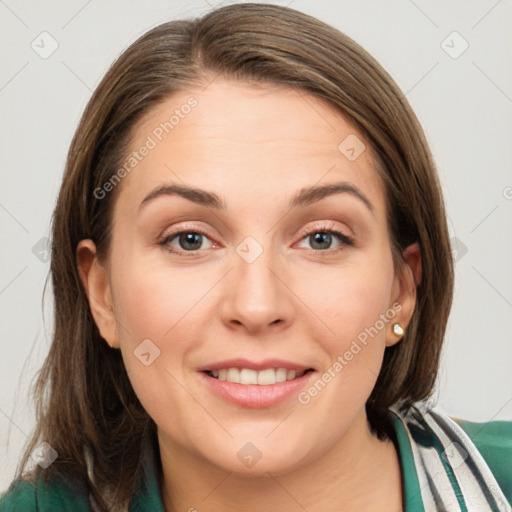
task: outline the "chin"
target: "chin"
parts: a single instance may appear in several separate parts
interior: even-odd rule
[[[315,446],[311,446],[309,450],[303,439],[295,439],[291,436],[286,434],[282,437],[277,436],[272,440],[273,433],[268,436],[269,430],[266,428],[265,435],[258,437],[253,434],[249,436],[238,436],[228,441],[220,441],[216,448],[214,444],[203,447],[203,456],[216,466],[226,471],[250,477],[265,476],[269,473],[273,476],[284,475],[297,469],[306,464],[308,459],[313,459],[312,452]]]

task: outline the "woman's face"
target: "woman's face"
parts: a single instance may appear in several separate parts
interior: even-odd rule
[[[311,462],[346,439],[368,435],[364,405],[374,386],[386,346],[399,341],[391,326],[397,320],[405,327],[412,311],[410,293],[394,272],[386,217],[384,188],[372,163],[369,146],[349,123],[329,105],[303,91],[216,80],[208,86],[177,93],[145,116],[136,128],[121,183],[101,188],[108,194],[114,186],[120,187],[114,211],[111,252],[104,268],[98,265],[89,275],[89,291],[95,298],[90,304],[103,337],[113,346],[120,348],[130,380],[143,406],[158,425],[161,447],[171,453],[185,453],[230,471],[283,473]]]

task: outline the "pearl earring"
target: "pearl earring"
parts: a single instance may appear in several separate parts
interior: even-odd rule
[[[393,323],[392,326],[393,332],[396,336],[401,337],[402,337],[404,333],[404,329],[402,327],[399,323]]]

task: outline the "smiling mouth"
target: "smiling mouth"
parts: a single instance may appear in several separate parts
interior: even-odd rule
[[[312,368],[305,370],[298,371],[284,368],[270,368],[259,371],[247,368],[238,368],[233,367],[217,370],[206,370],[204,373],[211,377],[221,381],[225,381],[238,384],[247,385],[255,385],[267,386],[297,379],[301,377],[306,373],[314,371]]]

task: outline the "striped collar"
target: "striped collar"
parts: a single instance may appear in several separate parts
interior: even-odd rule
[[[405,512],[433,512],[442,511],[465,512],[511,512],[512,509],[485,461],[473,442],[459,425],[446,415],[435,411],[425,402],[418,402],[412,406],[396,405],[390,408],[393,420],[399,448],[405,503]]]

